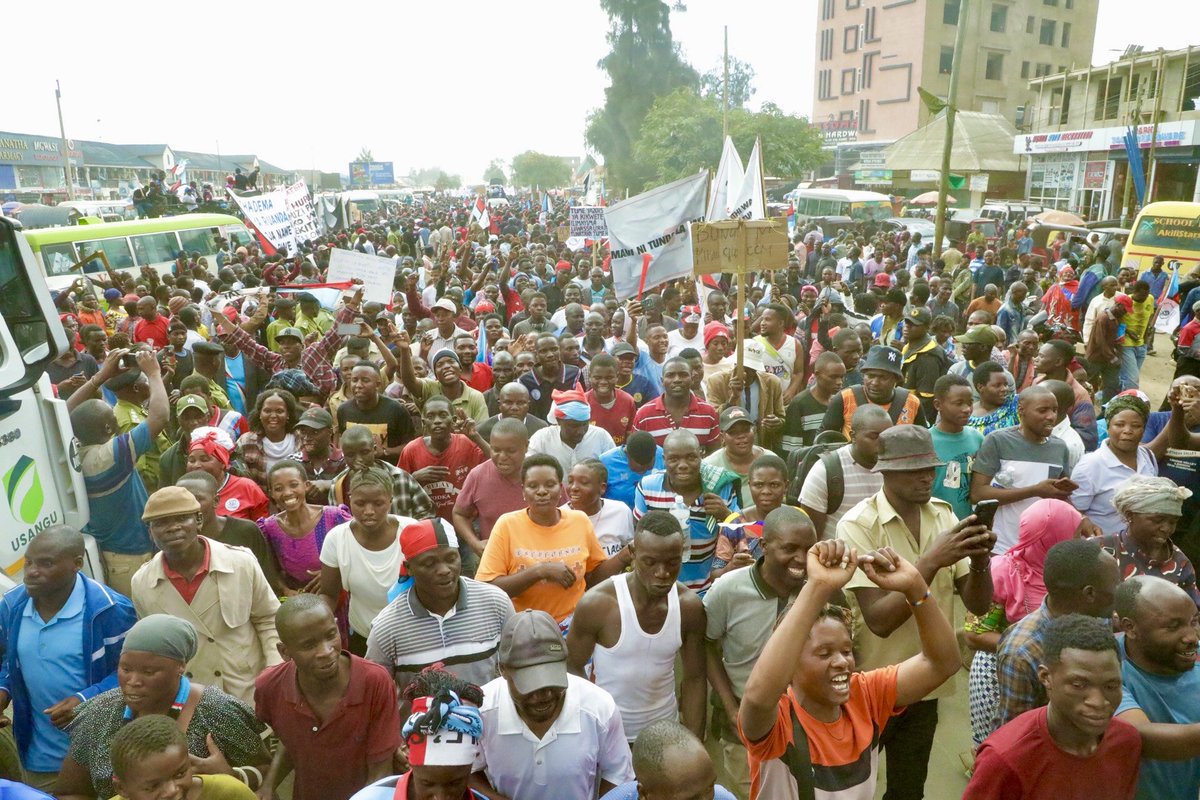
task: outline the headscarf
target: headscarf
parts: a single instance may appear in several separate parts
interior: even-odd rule
[[[409,764],[413,766],[467,766],[473,764],[478,754],[483,731],[481,714],[475,707],[462,703],[455,692],[443,689],[436,696],[415,698],[412,705],[413,712],[402,728],[402,734],[408,749]],[[458,736],[435,736],[442,732],[462,734]]]
[[[567,419],[580,422],[588,422],[591,418],[591,407],[580,390],[554,390],[551,395],[555,406],[555,415],[557,419]]]
[[[1057,499],[1041,499],[1031,505],[1020,515],[1018,542],[1004,554],[991,560],[994,600],[1004,604],[1006,621],[1011,625],[1039,607],[1047,592],[1043,577],[1043,567],[1046,554],[1056,544],[1073,538],[1083,515],[1068,503]]]
[[[222,463],[224,467],[228,468],[234,446],[234,442],[228,433],[222,429],[210,426],[204,426],[194,430],[191,435],[190,445],[188,449],[189,453],[197,450],[201,450]]]
[[[1104,416],[1106,422],[1110,422],[1117,413],[1127,410],[1131,410],[1137,413],[1142,419],[1143,423],[1147,422],[1150,412],[1150,405],[1146,397],[1136,390],[1129,390],[1114,397],[1105,407]]]
[[[1115,493],[1113,499],[1113,507],[1125,518],[1134,513],[1149,514],[1165,514],[1178,517],[1182,515],[1182,503],[1192,495],[1191,490],[1177,485],[1168,478],[1135,475],[1127,480]]]
[[[197,635],[194,627],[186,620],[167,614],[152,614],[137,621],[127,632],[122,647],[122,653],[131,651],[152,653],[185,664],[195,657],[198,649]]]

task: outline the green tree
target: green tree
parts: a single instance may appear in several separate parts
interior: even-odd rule
[[[753,66],[731,56],[729,70],[729,105],[731,109],[745,107],[756,91],[752,84],[756,74]],[[722,86],[724,79],[724,65],[719,66],[705,73],[700,80],[702,96],[715,98],[719,107],[722,97]]]
[[[433,184],[436,190],[441,191],[458,188],[462,185],[461,176],[454,174],[450,174],[438,169],[438,174],[434,179]]]
[[[513,184],[517,186],[555,188],[567,186],[571,178],[572,171],[569,163],[562,158],[533,151],[527,151],[512,158],[512,168]]]
[[[483,175],[483,180],[489,184],[505,184],[507,181],[503,159],[496,158],[491,161],[488,166]]]
[[[364,146],[361,148],[356,160],[368,162],[374,161],[373,154],[370,148]]]
[[[648,113],[633,150],[639,168],[655,184],[676,180],[704,168],[715,169],[722,150],[722,126],[720,101],[712,95],[703,97],[685,89],[680,89],[657,100]],[[749,157],[756,137],[761,138],[765,172],[769,175],[786,178],[797,177],[820,164],[822,158],[820,133],[803,118],[787,115],[768,102],[759,113],[736,107],[729,111],[729,131],[743,159]]]
[[[610,85],[605,91],[605,103],[589,115],[586,131],[587,143],[604,157],[608,185],[611,190],[641,190],[650,176],[643,173],[633,155],[634,145],[640,134],[643,120],[656,99],[681,87],[698,88],[698,75],[683,59],[669,29],[671,7],[660,0],[601,0],[601,5],[611,21],[607,39],[611,50],[598,64],[610,76]]]

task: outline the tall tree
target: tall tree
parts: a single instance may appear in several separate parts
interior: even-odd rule
[[[373,154],[370,148],[364,146],[361,148],[357,158],[358,161],[369,162],[374,161]]]
[[[752,84],[756,74],[752,65],[730,56],[729,73],[729,104],[731,109],[745,107],[756,91]],[[700,79],[702,95],[714,97],[719,104],[723,95],[724,69],[722,64],[705,73]]]
[[[527,151],[514,157],[511,161],[513,184],[517,186],[529,187],[556,188],[567,186],[571,178],[572,171],[569,163],[560,157],[543,154],[535,151]]]
[[[610,76],[610,85],[605,91],[605,105],[589,114],[586,133],[587,143],[603,156],[610,188],[640,190],[650,176],[641,170],[633,156],[634,143],[639,137],[643,120],[656,98],[682,87],[697,88],[698,74],[682,59],[678,45],[673,40],[670,27],[670,6],[661,0],[601,0],[601,5],[611,21],[607,38],[611,51],[598,63]]]
[[[460,176],[455,174],[449,174],[438,169],[438,174],[434,179],[433,184],[436,190],[442,191],[459,188],[462,184]]]
[[[505,184],[507,180],[505,170],[505,165],[503,159],[495,158],[490,162],[483,175],[484,182],[491,184]]]

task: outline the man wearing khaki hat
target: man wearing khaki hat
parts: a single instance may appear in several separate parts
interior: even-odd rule
[[[936,468],[944,463],[937,458],[930,430],[918,425],[901,425],[884,430],[879,437],[879,453],[873,470],[883,475],[883,489],[849,511],[837,525],[837,537],[862,553],[887,547],[918,568],[938,605],[952,620],[956,592],[971,612],[984,615],[991,605],[992,589],[989,561],[996,534],[976,522],[973,515],[959,523],[949,504],[932,496]],[[869,670],[897,664],[921,652],[921,639],[909,601],[902,595],[881,590],[863,574],[856,574],[845,587],[856,612],[856,668]],[[953,678],[933,692],[928,699],[912,704],[890,722],[880,740],[888,756],[887,797],[921,799],[938,718],[937,699],[955,694]]]
[[[499,658],[501,676],[483,686],[485,698],[480,710],[483,720],[483,739],[471,785],[486,795],[535,800],[596,797],[634,778],[630,753],[619,711],[610,693],[583,678],[567,674],[567,649],[556,620],[543,610],[526,610],[509,617],[500,635]]]
[[[131,598],[140,618],[157,612],[184,619],[197,628],[199,647],[196,657],[189,662],[189,676],[200,683],[213,686],[252,704],[255,678],[264,668],[281,662],[274,619],[279,603],[253,554],[241,547],[232,547],[199,535],[202,508],[190,490],[179,486],[161,488],[148,498],[142,517],[159,552],[133,575]]]

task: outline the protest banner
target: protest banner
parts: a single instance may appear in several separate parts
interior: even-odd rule
[[[588,239],[601,239],[608,235],[604,219],[605,208],[601,206],[575,206],[570,208],[570,237],[580,237]]]
[[[719,273],[736,273],[787,269],[789,249],[786,220],[727,220],[693,224],[692,229],[694,271],[696,275]]]
[[[744,180],[744,168],[731,137],[726,136],[722,154],[711,189],[706,216],[707,220],[712,221],[729,218],[731,196],[739,192]]]
[[[363,300],[369,302],[377,302],[387,306],[391,305],[393,288],[396,270],[392,259],[338,248],[331,251],[329,266],[326,281],[331,283],[358,278],[362,281],[364,291]]]
[[[557,241],[565,243],[569,240],[572,234],[569,226],[566,225],[556,226],[555,232]]]
[[[260,194],[256,196],[242,197],[230,192],[245,217],[272,246],[278,249],[286,246],[288,254],[295,254],[297,250],[290,217],[288,211],[286,193],[280,190]]]
[[[299,243],[303,243],[317,240],[320,234],[314,207],[308,188],[302,179],[284,189],[286,207],[294,238]]]
[[[603,209],[608,232],[614,288],[617,299],[622,300],[635,296],[642,277],[643,254],[650,254],[652,259],[646,282],[647,289],[693,273],[693,257],[690,224],[704,219],[709,173],[705,170],[693,176],[660,186]]]

